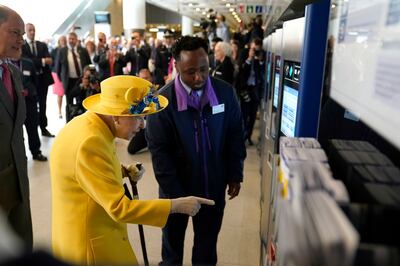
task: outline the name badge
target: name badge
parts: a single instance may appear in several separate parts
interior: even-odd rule
[[[345,118],[349,120],[351,120],[357,122],[359,121],[359,117],[353,113],[347,110],[345,110],[344,117]]]
[[[31,74],[32,73],[28,70],[24,70],[23,73],[24,76],[30,76]]]
[[[224,112],[224,104],[218,104],[220,105],[213,106],[212,109],[212,114],[216,114]]]

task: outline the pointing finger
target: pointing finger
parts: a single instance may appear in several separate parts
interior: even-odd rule
[[[208,205],[215,205],[215,204],[214,200],[207,199],[198,197],[196,197],[196,198],[198,202],[198,203]]]

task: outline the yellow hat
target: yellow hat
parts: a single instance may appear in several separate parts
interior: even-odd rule
[[[139,77],[126,75],[119,75],[106,79],[100,83],[101,93],[90,96],[83,101],[83,105],[86,109],[94,112],[100,114],[116,116],[140,116],[152,114],[163,110],[168,104],[168,100],[163,96],[157,94],[153,84]]]

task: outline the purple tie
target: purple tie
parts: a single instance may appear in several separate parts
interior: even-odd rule
[[[189,96],[189,100],[191,101],[191,105],[198,110],[202,109],[201,108],[200,103],[200,98],[198,94],[195,90],[192,90]]]
[[[12,84],[11,75],[10,71],[7,65],[8,64],[3,63],[0,67],[2,68],[2,79],[3,83],[6,88],[8,93],[14,103],[14,97]]]

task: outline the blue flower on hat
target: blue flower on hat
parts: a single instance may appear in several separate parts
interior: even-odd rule
[[[139,103],[133,104],[131,106],[129,110],[130,114],[140,114],[150,112],[152,112],[160,109],[160,105],[156,88],[153,86],[151,86],[149,91],[142,99]]]

